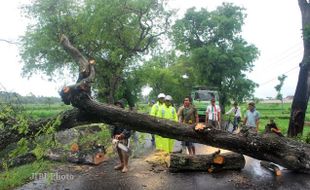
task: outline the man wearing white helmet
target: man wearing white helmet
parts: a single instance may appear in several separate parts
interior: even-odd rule
[[[166,111],[162,112],[162,118],[168,119],[176,121],[178,121],[177,112],[176,114],[176,109],[173,107],[172,102],[173,100],[171,96],[170,95],[166,95],[164,100],[165,106],[163,106],[165,110]]]
[[[162,105],[160,112],[159,110],[160,117],[165,119],[172,120],[177,122],[178,120],[176,109],[173,107],[172,102],[173,100],[171,96],[170,95],[166,95],[164,101],[165,101],[163,107]],[[156,149],[159,149],[169,153],[173,151],[174,143],[174,139],[164,138],[158,135],[156,135]]]
[[[157,97],[157,101],[152,107],[150,113],[151,116],[157,117],[161,117],[163,115],[158,111],[163,109],[160,108],[164,105],[164,101],[165,95],[164,93],[160,93],[160,95],[159,93]],[[152,144],[155,145],[155,138],[153,134],[152,135]]]
[[[160,117],[161,115],[161,113],[159,113],[160,107],[164,105],[164,101],[165,95],[164,93],[160,93],[160,95],[159,93],[157,97],[157,101],[152,107],[150,113],[150,115],[157,117]]]

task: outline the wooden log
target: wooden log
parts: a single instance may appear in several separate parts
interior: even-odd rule
[[[276,165],[270,162],[266,161],[261,161],[260,164],[261,166],[268,170],[272,172],[277,176],[281,176],[282,174],[280,168]]]
[[[185,171],[201,171],[216,172],[224,170],[240,170],[244,168],[245,164],[245,159],[243,155],[232,152],[226,152],[228,153],[219,154],[213,155],[215,154],[203,155],[197,155],[175,154],[171,154],[170,157],[170,165],[169,167],[170,171],[174,172]]]

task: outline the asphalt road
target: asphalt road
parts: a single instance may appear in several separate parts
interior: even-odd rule
[[[146,139],[143,151],[138,157],[130,159],[130,169],[128,173],[124,174],[112,168],[117,164],[117,159],[110,159],[98,166],[80,166],[68,164],[54,170],[61,176],[66,176],[71,179],[55,179],[47,183],[39,179],[20,188],[25,190],[32,189],[38,189],[89,190],[100,190],[104,189],[111,190],[117,189],[132,190],[148,189],[153,190],[165,189],[178,190],[194,190],[212,189],[216,190],[229,189],[290,189],[288,190],[310,189],[310,175],[292,172],[282,167],[282,176],[277,176],[260,166],[260,161],[246,156],[246,163],[245,168],[240,171],[226,171],[212,174],[203,172],[170,173],[166,168],[158,166],[155,167],[147,163],[144,159],[146,154],[152,151],[150,143],[150,139]],[[203,145],[196,145],[198,154],[204,154],[211,153],[216,149]]]

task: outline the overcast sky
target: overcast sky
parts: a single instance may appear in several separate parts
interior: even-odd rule
[[[255,96],[260,98],[271,97],[275,97],[276,93],[274,86],[279,83],[277,77],[282,74],[286,74],[288,76],[284,83],[283,90],[284,97],[288,95],[293,95],[296,87],[299,68],[298,65],[302,59],[303,53],[303,48],[301,34],[301,16],[297,0],[230,0],[225,2],[231,2],[246,9],[247,16],[242,35],[248,42],[254,44],[260,51],[260,58],[256,61],[252,72],[248,74],[248,77],[261,86],[255,90]],[[46,78],[38,75],[28,79],[20,77],[22,64],[18,55],[18,50],[16,46],[2,41],[0,41],[1,64],[0,77],[0,90],[12,92],[17,92],[22,95],[26,95],[31,92],[37,96],[58,96],[58,91],[67,81],[59,81],[56,83],[48,82]],[[0,22],[1,26],[0,35],[0,39],[16,41],[20,35],[23,35],[26,26],[27,20],[21,17],[19,8],[22,2],[27,2],[27,0],[2,0],[0,3]],[[188,8],[196,6],[198,8],[204,7],[211,11],[224,2],[220,0],[169,0],[169,7],[179,9],[179,15],[182,15]]]

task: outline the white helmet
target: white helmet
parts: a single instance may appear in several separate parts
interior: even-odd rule
[[[158,94],[157,98],[159,99],[160,98],[165,98],[165,94],[163,93],[159,93],[161,94]]]
[[[166,95],[165,98],[165,100],[172,101],[173,100],[171,96],[170,95]]]

